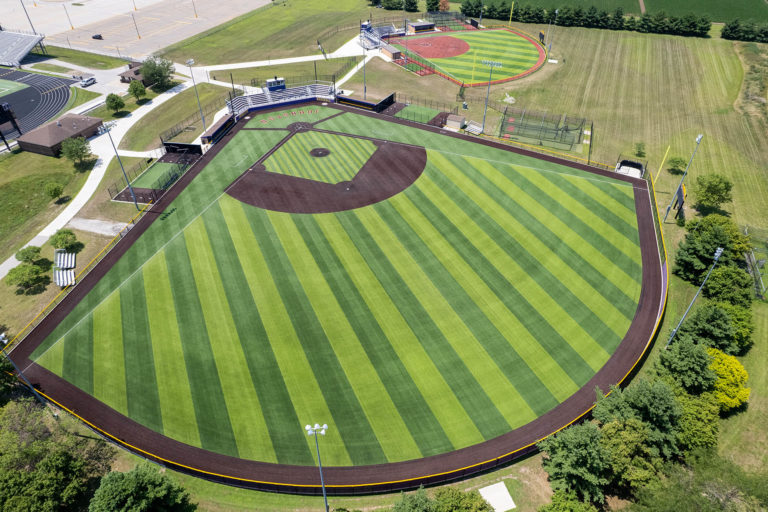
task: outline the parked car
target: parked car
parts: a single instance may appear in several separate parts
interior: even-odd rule
[[[103,38],[101,34],[96,34],[92,35],[92,38],[95,39],[99,40],[103,40]]]
[[[79,82],[81,87],[86,87],[88,86],[96,83],[96,79],[94,77],[91,77],[83,79]]]

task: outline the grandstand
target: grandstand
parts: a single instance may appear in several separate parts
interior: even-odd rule
[[[44,51],[42,43],[44,36],[40,34],[32,33],[20,30],[7,30],[0,28],[0,65],[14,67],[18,67],[20,63],[26,56],[36,45],[40,45],[41,50]]]
[[[405,29],[396,27],[393,23],[380,23],[375,25],[371,22],[363,22],[361,25],[361,44],[367,49],[377,49],[387,44],[386,39],[392,36],[401,36],[405,35]],[[407,27],[407,20],[405,20],[406,25]]]
[[[231,114],[239,115],[245,112],[280,105],[284,105],[318,99],[325,99],[332,101],[335,96],[335,87],[333,83],[319,81],[287,88],[283,90],[271,91],[265,88],[259,93],[235,97],[235,98],[227,102],[227,106]]]

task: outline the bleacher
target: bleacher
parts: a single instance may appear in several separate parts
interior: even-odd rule
[[[53,273],[53,277],[54,283],[62,288],[68,286],[75,284],[75,274],[73,270],[64,270],[54,269]]]
[[[54,256],[54,266],[60,269],[73,269],[76,265],[76,254],[67,252],[63,249],[56,249]]]
[[[335,95],[333,85],[329,83],[313,83],[287,88],[283,90],[270,91],[263,89],[261,93],[239,96],[226,103],[231,113],[238,115],[244,112],[284,104],[319,99],[324,99],[332,101]]]
[[[23,31],[0,30],[0,65],[14,67],[18,67],[20,63],[33,48],[43,40],[44,36],[39,34],[34,34]]]

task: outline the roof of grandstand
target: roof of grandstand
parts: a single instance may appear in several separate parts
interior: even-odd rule
[[[20,65],[20,63],[26,56],[44,37],[42,34],[33,34],[22,31],[0,30],[0,65],[16,67]]]

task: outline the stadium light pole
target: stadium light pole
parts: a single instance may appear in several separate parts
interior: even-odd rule
[[[485,132],[485,126],[487,110],[489,98],[490,88],[492,79],[492,75],[493,69],[497,67],[500,68],[502,67],[502,63],[497,61],[483,60],[482,63],[490,68],[489,79],[487,90],[482,127],[483,133]]]
[[[192,69],[192,65],[194,65],[194,59],[188,59],[186,62],[190,70],[190,76],[192,77],[193,85],[195,92],[200,113],[204,132],[206,131],[206,124],[204,115],[201,106],[194,76]]]
[[[322,466],[319,449],[318,435],[325,435],[326,431],[328,428],[327,424],[320,425],[316,422],[314,426],[306,425],[305,428],[309,436],[314,436],[315,440],[320,476],[321,480],[321,484],[325,507],[325,511],[329,512],[329,509],[324,481],[323,477]]]
[[[480,26],[482,25],[482,21],[484,6],[484,0],[481,0],[481,6],[479,20],[478,25]]]
[[[551,48],[552,44],[549,38],[549,29],[548,27],[547,40],[548,46],[547,53],[548,56],[551,52]],[[559,8],[555,10],[555,15],[554,24],[556,27],[556,23],[559,12]]]
[[[72,25],[71,19],[66,8],[66,4],[62,4],[62,8],[63,7],[67,18],[70,25],[70,29],[73,30],[74,30],[73,23]]]
[[[364,51],[363,60],[363,66],[364,88],[364,100],[368,99],[367,98],[367,94],[366,73],[366,60],[367,54],[365,46],[363,46],[363,53]]]
[[[18,366],[14,362],[11,358],[7,350],[6,352],[7,345],[9,341],[5,333],[0,333],[0,342],[2,342],[3,346],[1,350],[3,354],[13,367],[19,376],[22,380],[29,388],[33,394],[40,402],[45,408],[47,404],[45,401],[26,377]],[[54,412],[53,414],[54,418],[58,419],[58,415]]]
[[[684,171],[684,173],[676,190],[669,205],[666,210],[663,222],[665,222],[671,209],[676,197],[681,193],[681,188],[683,184],[684,180],[687,175],[688,171],[703,137],[703,134],[699,134],[696,139],[696,145],[691,157]]]
[[[31,19],[22,0],[20,0],[20,2],[27,18],[30,25],[34,34],[37,35],[37,33],[31,21]]]
[[[196,18],[198,18],[198,14],[197,13],[195,4],[194,0],[192,0],[193,9],[195,17]]]
[[[100,129],[101,133],[107,133],[108,136],[120,166],[125,180],[129,189],[130,193],[136,209],[140,211],[134,191],[132,186],[128,178],[122,162],[113,140],[111,136],[111,127],[107,125],[103,125]]]
[[[685,312],[677,325],[672,331],[665,347],[665,351],[667,349],[672,341],[693,305],[703,288],[723,252],[723,248],[718,247],[714,254],[714,260],[708,272]]]
[[[131,13],[131,15],[137,34],[138,39],[142,39],[141,38],[136,21],[133,13]]]

